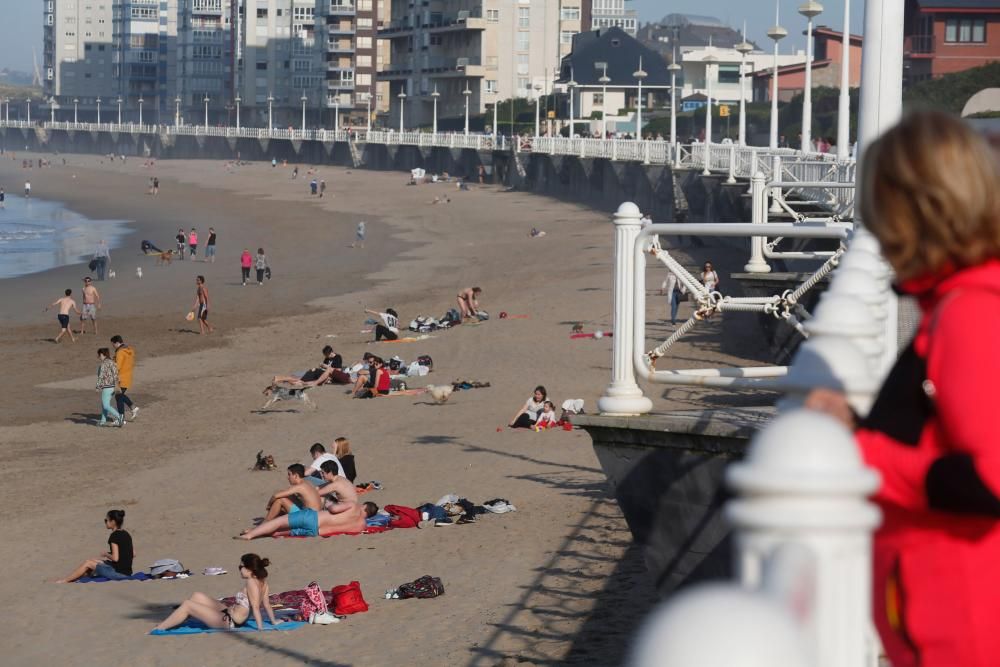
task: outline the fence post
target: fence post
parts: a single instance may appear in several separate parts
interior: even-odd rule
[[[749,172],[751,176],[759,172],[758,165],[758,160],[757,149],[753,148],[751,151],[750,165]],[[752,194],[752,181],[747,191],[748,193]]]
[[[644,150],[644,164],[649,165],[650,163],[650,141],[644,139],[642,142]]]
[[[727,180],[727,184],[734,184],[737,182],[735,177],[736,165],[736,143],[730,144],[729,163],[729,171]]]
[[[770,212],[776,214],[781,213],[783,209],[780,204],[782,197],[782,191],[781,186],[776,186],[771,189],[772,200]],[[772,158],[772,169],[771,180],[774,182],[779,182],[783,180],[783,176],[782,161],[780,156],[774,155]]]
[[[651,412],[652,402],[645,396],[635,380],[633,361],[633,309],[635,305],[636,287],[634,277],[634,251],[635,241],[641,229],[641,211],[633,202],[623,202],[615,213],[613,221],[615,233],[614,253],[613,318],[613,338],[612,379],[598,403],[598,409],[605,414],[637,415]]]
[[[851,433],[834,418],[805,409],[780,416],[753,439],[746,460],[731,465],[726,474],[727,485],[739,496],[726,506],[726,517],[733,526],[737,572],[744,586],[755,589],[765,579],[766,567],[779,548],[786,552],[790,546],[805,555],[811,565],[798,580],[789,581],[788,597],[797,600],[811,665],[818,667],[856,667],[871,663],[871,536],[880,521],[880,511],[866,499],[879,486],[879,474],[865,467]]]
[[[617,155],[618,139],[611,139],[612,151],[612,155],[611,157],[612,161],[617,160]]]
[[[766,178],[762,172],[756,171],[751,178],[752,208],[752,224],[766,225],[767,203],[765,194]],[[768,273],[771,269],[764,257],[763,251],[765,237],[753,235],[750,239],[750,259],[743,269],[749,273]]]

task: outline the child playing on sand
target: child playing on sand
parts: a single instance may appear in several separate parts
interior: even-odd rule
[[[535,424],[535,430],[539,430],[556,427],[558,420],[554,410],[554,406],[553,402],[547,400],[544,401],[542,410]]]
[[[193,260],[195,259],[197,250],[198,242],[198,235],[196,229],[192,227],[188,235],[189,257]]]
[[[59,309],[58,319],[60,326],[60,333],[52,340],[57,344],[64,334],[68,334],[73,343],[75,339],[70,329],[69,318],[70,309],[74,311],[79,315],[81,312],[72,296],[72,289],[66,289],[62,298],[58,299],[49,306],[45,308],[43,312],[48,311],[49,308],[58,307]]]

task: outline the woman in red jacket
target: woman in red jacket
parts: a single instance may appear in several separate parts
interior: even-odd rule
[[[916,334],[888,376],[869,414],[856,425],[841,396],[816,390],[806,405],[832,413],[857,428],[856,437],[867,464],[880,472],[883,481],[876,497],[885,517],[874,542],[874,618],[893,667],[940,666],[986,667],[1000,664],[1000,450],[1000,417],[997,413],[1000,354],[996,339],[1000,328],[1000,169],[997,156],[985,141],[960,120],[944,114],[927,112],[911,115],[876,141],[865,153],[860,194],[863,218],[896,273],[899,291],[917,297],[923,314]]]

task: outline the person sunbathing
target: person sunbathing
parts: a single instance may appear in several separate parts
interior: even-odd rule
[[[335,461],[327,460],[320,467],[323,479],[327,483],[318,489],[319,494],[324,497],[324,507],[332,514],[338,514],[352,510],[359,503],[357,490],[353,483],[341,474],[342,470]]]
[[[322,534],[341,533],[360,533],[366,528],[366,519],[378,512],[378,507],[373,503],[355,504],[353,507],[338,513],[332,513],[326,509],[318,511],[305,509],[264,522],[253,529],[233,538],[234,539],[252,540],[258,537],[272,535],[279,531],[288,530],[292,536],[314,537]]]
[[[265,517],[265,522],[283,514],[293,514],[300,511],[309,510],[316,511],[322,507],[322,499],[315,486],[305,479],[305,467],[301,464],[296,463],[287,467],[287,479],[290,485],[287,489],[276,492],[271,496],[267,504],[267,513]]]
[[[323,348],[324,360],[319,366],[310,369],[300,376],[286,375],[278,375],[274,376],[271,383],[264,391],[264,395],[269,395],[278,384],[290,385],[294,387],[306,387],[319,386],[328,382],[334,382],[340,384],[350,383],[350,378],[342,369],[343,364],[341,355],[335,353],[332,347],[328,345]]]
[[[211,628],[232,629],[245,625],[252,613],[258,631],[262,630],[261,607],[265,610],[271,625],[277,625],[280,621],[275,618],[274,611],[269,600],[269,588],[267,583],[269,560],[251,552],[240,557],[239,574],[245,582],[244,588],[235,594],[235,604],[228,607],[221,602],[201,592],[197,592],[178,606],[169,616],[156,626],[153,630],[167,630],[181,625],[190,618],[194,618]]]

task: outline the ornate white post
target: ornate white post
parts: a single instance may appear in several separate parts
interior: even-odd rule
[[[240,109],[242,101],[241,96],[237,95],[234,100],[236,109],[236,129],[239,130],[241,129],[241,114]]]
[[[463,94],[465,101],[465,112],[464,135],[468,136],[469,132],[470,112],[470,102],[471,90],[469,89],[468,82],[466,82],[466,86],[462,94]],[[536,103],[536,117],[537,115],[537,101]],[[537,134],[537,128],[536,130],[536,136]]]
[[[731,185],[737,182],[735,174],[736,172],[736,149],[737,145],[734,143],[730,143],[729,148],[729,164],[728,177],[726,183]]]
[[[640,55],[638,68],[632,75],[636,78],[638,83],[638,94],[636,117],[636,140],[642,140],[642,110],[644,103],[642,93],[642,81],[648,76],[647,72],[642,69],[642,58]]]
[[[570,115],[569,122],[569,134],[568,138],[572,140],[574,136],[575,124],[575,104],[574,100],[575,94],[575,89],[578,85],[572,76],[572,68],[571,71],[571,78],[567,85],[569,97],[569,111]]]
[[[140,129],[143,125],[143,108],[144,100],[142,96],[138,97],[139,113],[139,117],[138,122]]]
[[[437,108],[440,95],[435,84],[433,92],[431,93],[433,110],[433,117],[432,134],[436,137],[438,131],[438,127],[437,120],[438,112]]]
[[[268,128],[267,132],[269,138],[272,135],[273,129],[273,104],[274,100],[273,95],[269,92],[267,99],[268,107]]]
[[[102,101],[100,97],[96,97],[97,117],[97,121],[98,127],[101,123],[101,103]]]
[[[334,97],[335,114],[334,131],[335,133],[339,131],[339,116],[340,98],[339,94]],[[369,94],[369,104],[370,102],[370,92]]]
[[[203,100],[205,106],[204,127],[207,134],[209,126],[209,105],[210,99],[208,95],[206,94]]]
[[[178,96],[176,96],[174,102],[175,100],[175,124],[174,122],[175,130],[178,126],[179,128],[181,98]]]
[[[542,88],[540,84],[535,84],[533,88],[535,92],[535,128],[534,137],[537,138],[540,134],[540,92]]]
[[[670,143],[674,154],[673,159],[673,164],[674,168],[679,168],[680,164],[680,156],[677,143],[676,103],[676,74],[682,67],[673,61],[668,67],[671,79],[671,105],[670,128]]]
[[[78,109],[79,99],[75,97],[73,101],[74,105],[74,125],[78,124]]]
[[[764,225],[767,217],[767,202],[765,193],[766,187],[766,178],[762,172],[756,171],[751,178],[752,212],[752,223]],[[765,237],[755,237],[750,238],[750,247],[751,251],[750,258],[744,269],[747,273],[768,273],[771,269],[764,258],[763,249]]]
[[[641,229],[641,212],[633,202],[623,202],[614,215],[615,237],[615,255],[613,297],[614,331],[613,342],[612,379],[598,403],[598,408],[602,413],[632,415],[648,413],[652,408],[652,402],[645,396],[635,380],[633,361],[634,334],[633,327],[633,311],[637,302],[644,303],[644,295],[637,292],[634,280],[634,251],[635,241]]]
[[[300,98],[301,104],[301,130],[303,134],[306,129],[306,104],[308,100],[307,96],[303,93]],[[206,119],[207,117],[207,103],[206,105]]]
[[[783,210],[781,206],[782,196],[782,190],[781,186],[774,186],[771,190],[772,200],[770,210],[771,213],[780,214]],[[774,155],[772,158],[772,168],[771,181],[780,182],[783,177],[782,160],[780,156]]]
[[[400,130],[399,128],[400,133],[404,133],[404,112],[406,95],[405,91],[401,91],[397,96],[400,102]]]
[[[879,474],[865,467],[851,433],[839,422],[828,416],[803,409],[780,416],[754,438],[745,461],[732,464],[726,473],[727,485],[739,496],[726,506],[726,517],[733,526],[737,568],[741,582],[748,588],[757,588],[765,579],[769,560],[773,561],[779,549],[787,554],[791,548],[805,565],[802,580],[789,582],[795,589],[788,594],[803,596],[809,610],[801,615],[810,661],[816,667],[853,667],[870,664],[869,645],[871,622],[871,534],[880,522],[880,511],[866,499],[879,486]]]
[[[598,80],[602,87],[602,102],[601,106],[602,114],[602,139],[607,139],[607,84],[612,81],[607,75],[607,65],[605,62],[602,76]]]
[[[122,105],[123,101],[120,95],[119,95],[116,101],[117,103],[117,124],[120,126],[122,123]]]
[[[712,138],[712,92],[711,65],[719,60],[710,54],[704,58],[706,82],[706,98],[707,96],[705,127],[705,162],[702,174],[706,176],[710,175],[711,148]]]
[[[29,97],[26,101],[27,115],[27,123],[31,123],[30,107],[31,103],[31,101]]]
[[[840,89],[838,103],[837,159],[841,162],[846,161],[850,154],[850,27],[850,0],[844,0],[844,24],[842,42],[842,55]]]
[[[814,46],[813,37],[813,18],[823,12],[823,6],[814,0],[810,0],[799,7],[799,13],[807,18],[806,66],[805,73],[802,128],[801,135],[801,151],[806,152],[811,151],[811,131],[812,109],[811,97],[812,89],[812,67]]]
[[[787,30],[779,25],[779,6],[776,0],[776,24],[768,30],[767,34],[774,42],[771,105],[770,130],[770,140],[769,147],[773,149],[778,148],[778,102],[779,80],[779,68],[778,64],[779,56],[779,44],[780,40],[787,36]]]

